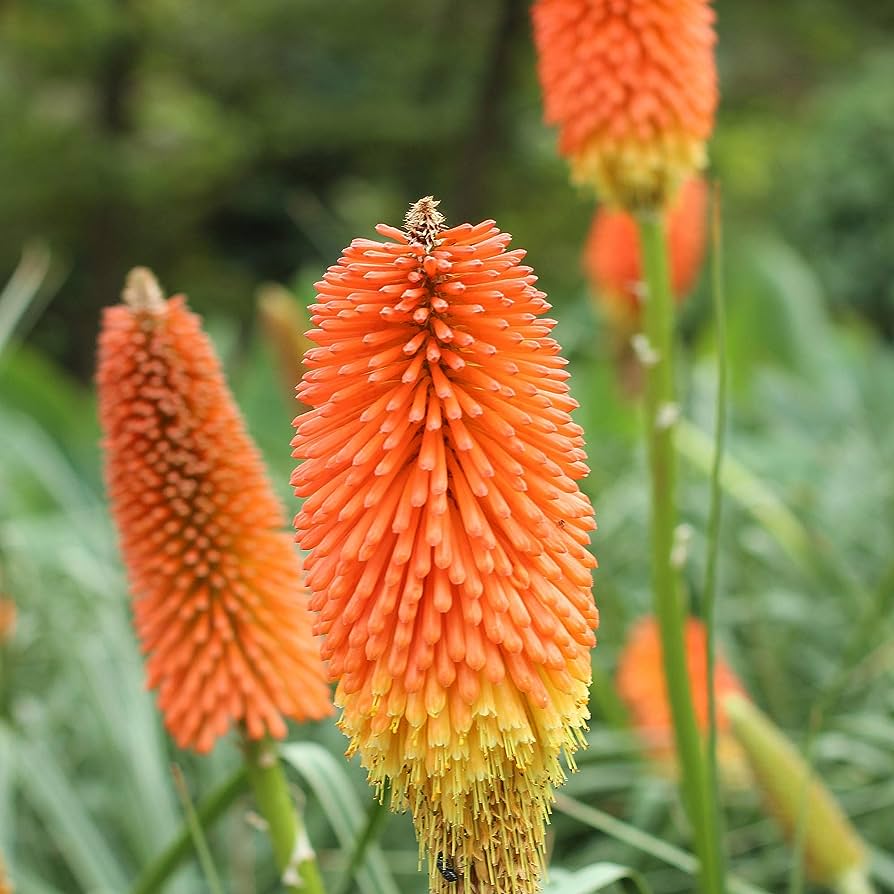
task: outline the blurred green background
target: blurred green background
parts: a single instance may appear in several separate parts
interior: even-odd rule
[[[647,497],[637,409],[623,398],[608,359],[608,339],[588,297],[579,259],[594,201],[569,185],[553,131],[543,126],[526,3],[515,0],[339,0],[194,0],[34,0],[0,5],[0,277],[0,419],[0,594],[18,604],[17,631],[0,649],[0,846],[23,892],[121,891],[181,822],[167,763],[184,764],[196,797],[208,792],[238,758],[233,744],[220,745],[209,761],[176,754],[161,734],[130,627],[125,582],[104,503],[91,377],[100,309],[116,300],[128,268],[151,265],[168,291],[184,291],[208,323],[241,404],[288,506],[290,407],[257,322],[254,293],[266,280],[286,283],[306,305],[321,271],[355,235],[370,236],[377,221],[399,224],[410,201],[433,192],[450,223],[492,217],[524,247],[555,307],[594,470],[586,485],[597,507],[597,596],[604,622],[596,652],[592,742],[567,790],[659,837],[686,845],[675,790],[644,767],[612,695],[611,676],[626,626],[650,605],[643,543]],[[815,763],[872,847],[878,886],[894,892],[894,641],[892,627],[894,500],[894,3],[834,0],[717,2],[722,102],[710,156],[723,190],[732,407],[718,611],[723,649],[755,699],[800,743],[820,694],[834,688],[816,740]],[[711,426],[716,378],[710,297],[705,275],[683,314],[683,516],[694,528],[687,579],[696,608],[701,596]],[[733,870],[770,891],[785,891],[791,855],[751,792],[728,796]],[[554,885],[593,860],[612,860],[642,869],[656,892],[690,891],[687,875],[559,815],[553,825]],[[246,802],[213,832],[212,845],[231,890],[244,893],[274,889],[265,842],[245,823]],[[381,839],[389,874],[404,890],[423,891],[409,821],[396,817]],[[346,863],[325,804],[308,792],[311,832],[330,881]],[[342,736],[328,725],[295,734],[318,742],[340,761]],[[358,766],[346,770],[361,812],[369,800]],[[202,891],[200,877],[188,868],[172,891]]]

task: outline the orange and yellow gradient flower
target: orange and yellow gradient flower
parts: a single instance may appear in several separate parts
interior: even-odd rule
[[[284,736],[286,716],[300,720],[321,718],[332,712],[324,669],[312,632],[300,561],[285,527],[286,520],[226,383],[218,360],[198,318],[187,310],[183,296],[165,300],[151,272],[137,267],[128,277],[123,303],[105,310],[99,343],[98,388],[108,490],[134,597],[135,624],[147,659],[148,686],[157,689],[167,728],[180,746],[206,753],[234,722],[242,725],[250,739]]]
[[[600,309],[614,326],[628,337],[641,327],[644,286],[637,222],[627,211],[602,207],[595,216],[584,250],[584,267],[591,285],[592,293]],[[668,243],[673,293],[678,303],[683,301],[695,285],[701,268],[705,246],[708,196],[707,184],[701,177],[692,177],[684,183],[668,213]]]
[[[641,619],[633,625],[619,659],[616,680],[619,694],[627,707],[634,727],[658,767],[668,774],[676,773],[672,718],[663,668],[661,638],[657,620],[651,615]],[[747,764],[743,753],[730,734],[730,723],[723,706],[723,699],[730,694],[745,696],[745,691],[735,675],[723,659],[718,656],[714,666],[714,686],[717,709],[718,765],[725,782],[732,787],[741,787],[748,778]],[[706,630],[700,619],[689,617],[686,624],[685,635],[686,660],[697,725],[704,736],[708,733],[708,678],[706,654]]]
[[[572,421],[565,363],[550,332],[556,322],[541,316],[549,307],[521,250],[507,250],[511,238],[489,221],[446,228],[431,196],[411,207],[404,230],[379,225],[384,242],[356,238],[318,284],[310,337],[319,347],[309,351],[297,398],[313,409],[296,419],[294,456],[303,461],[291,479],[298,495],[306,498],[296,521],[299,542],[308,552],[308,583],[331,676],[339,681],[335,701],[344,709],[339,723],[378,789],[391,779],[393,809],[411,809],[422,851],[428,853],[431,891],[522,892],[536,891],[544,862],[544,827],[555,786],[565,779],[559,760],[583,744],[597,613],[591,594],[594,559],[587,549],[594,513],[576,481],[587,474],[581,428]]]
[[[595,186],[607,202],[632,210],[666,206],[684,178],[706,164],[705,144],[712,130],[717,97],[713,20],[714,15],[708,0],[537,0],[532,11],[546,121],[560,127],[560,150],[569,160],[576,180]]]

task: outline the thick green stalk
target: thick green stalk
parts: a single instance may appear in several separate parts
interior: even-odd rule
[[[721,474],[724,455],[727,413],[726,325],[722,260],[722,239],[720,193],[719,184],[714,187],[711,204],[711,253],[712,293],[715,316],[717,371],[717,387],[714,441],[714,460],[711,473],[710,506],[708,524],[708,543],[703,595],[703,618],[706,630],[706,661],[708,688],[707,783],[709,792],[719,792],[717,749],[717,717],[716,690],[714,684],[716,649],[715,624],[716,584],[722,502]],[[726,854],[723,845],[725,823],[718,797],[714,796],[712,803],[721,870],[725,868]]]
[[[291,797],[275,744],[269,739],[245,742],[245,758],[249,781],[259,810],[266,823],[276,864],[281,874],[284,890],[292,894],[326,894],[313,852],[302,819]]]
[[[656,211],[638,214],[641,251],[647,289],[645,312],[647,344],[641,346],[641,356],[646,367],[645,424],[651,483],[651,547],[654,608],[661,634],[663,659],[681,774],[684,802],[694,830],[700,865],[701,888],[705,894],[721,894],[724,889],[719,840],[714,820],[716,792],[710,787],[690,690],[684,640],[684,611],[677,585],[677,573],[672,556],[676,526],[676,477],[673,435],[679,408],[675,401],[673,348],[674,336],[674,308],[671,290],[664,216]]]

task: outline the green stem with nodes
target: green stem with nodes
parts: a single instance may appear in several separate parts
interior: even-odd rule
[[[313,850],[307,837],[302,817],[292,799],[275,744],[269,738],[256,741],[247,741],[244,746],[248,778],[259,810],[266,824],[276,864],[281,873],[284,890],[290,894],[326,894]]]
[[[724,884],[720,839],[716,821],[716,789],[709,784],[709,775],[697,725],[689,683],[684,636],[685,612],[680,598],[673,554],[676,528],[676,475],[673,436],[679,410],[675,401],[673,348],[674,336],[674,307],[671,289],[664,215],[661,211],[644,211],[637,216],[647,293],[645,304],[646,343],[640,346],[640,354],[646,368],[645,423],[651,483],[651,548],[654,609],[660,628],[664,669],[672,715],[676,747],[681,770],[683,799],[694,830],[701,888],[705,894],[723,894]]]
[[[714,441],[714,459],[711,472],[707,554],[703,592],[703,618],[706,630],[706,662],[708,687],[707,783],[709,792],[719,792],[716,688],[713,684],[716,659],[715,624],[716,587],[722,502],[721,477],[724,453],[727,418],[727,378],[725,300],[722,261],[722,235],[720,193],[719,184],[715,184],[712,192],[711,209],[711,262],[712,288],[715,320],[717,370],[717,387]],[[726,825],[718,797],[714,797],[712,805],[722,873],[725,867],[726,855],[722,845]]]

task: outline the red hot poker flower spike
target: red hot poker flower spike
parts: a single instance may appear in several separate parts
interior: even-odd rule
[[[285,735],[284,716],[300,720],[323,718],[331,712],[325,673],[312,633],[299,558],[284,527],[285,517],[266,477],[261,458],[247,433],[210,342],[181,295],[166,301],[150,271],[139,268],[129,274],[123,304],[106,309],[99,342],[98,385],[108,491],[134,596],[136,627],[147,658],[148,686],[159,689],[159,702],[169,731],[180,746],[208,752],[234,721],[243,725],[249,738]]]
[[[568,158],[577,181],[594,185],[608,202],[632,210],[662,206],[671,199],[683,178],[705,165],[705,144],[711,133],[717,99],[713,20],[714,15],[708,0],[537,0],[532,11],[546,121],[560,126],[560,151]]]
[[[310,339],[320,346],[308,352],[298,399],[314,409],[297,418],[294,457],[304,460],[292,477],[297,495],[307,498],[296,520],[299,542],[308,552],[308,581],[331,674],[339,683],[335,701],[344,708],[340,724],[376,786],[392,780],[394,809],[411,808],[421,848],[428,853],[431,891],[448,892],[460,879],[464,892],[535,892],[544,856],[544,825],[555,785],[565,779],[558,759],[583,743],[597,612],[591,595],[593,558],[586,548],[594,525],[591,505],[575,481],[587,474],[581,428],[571,421],[566,366],[550,333],[556,322],[539,316],[549,307],[521,250],[508,251],[509,237],[490,222],[446,228],[431,196],[412,206],[404,232],[382,224],[376,229],[387,241],[356,239],[319,283]]]

